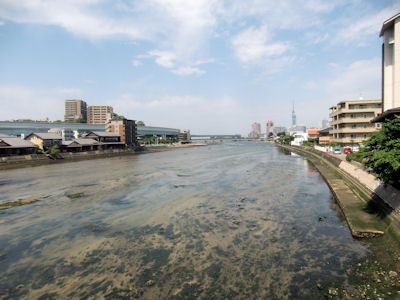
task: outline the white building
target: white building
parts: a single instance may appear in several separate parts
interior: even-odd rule
[[[52,128],[48,130],[49,133],[53,133],[57,134],[61,136],[63,141],[74,140],[72,139],[77,138],[77,132],[72,130],[73,129],[65,128]]]
[[[295,132],[293,135],[294,139],[295,140],[291,141],[291,145],[300,146],[304,143],[303,142],[308,140],[308,134],[303,132]]]
[[[380,37],[383,37],[383,42],[382,53],[383,57],[382,62],[382,75],[383,73],[382,84],[383,112],[390,109],[400,107],[400,13],[399,13],[384,22],[380,33]]]

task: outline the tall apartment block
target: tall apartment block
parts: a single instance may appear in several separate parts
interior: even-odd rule
[[[119,134],[121,138],[121,142],[123,142],[129,147],[133,147],[137,145],[137,127],[135,121],[136,120],[121,119],[123,120],[111,120],[106,126],[106,131],[115,133]]]
[[[106,124],[111,120],[113,113],[113,108],[110,106],[88,106],[87,109],[87,123],[90,124]]]
[[[270,120],[268,120],[266,124],[266,134],[268,137],[269,133],[270,135],[271,129],[274,125],[272,121]]]
[[[65,100],[65,110],[64,121],[67,122],[76,122],[79,118],[83,119],[86,123],[87,117],[87,105],[85,101],[79,100]]]
[[[369,122],[381,113],[382,109],[382,104],[381,100],[349,100],[340,102],[336,105],[330,108],[331,111],[330,116],[332,129],[328,132],[332,135],[331,142],[335,142],[343,146],[361,143],[368,138],[368,134],[379,129],[381,124],[374,124]]]
[[[391,109],[400,107],[400,14],[397,14],[384,22],[380,33],[380,37],[383,37],[382,54],[382,104],[383,102],[382,112]]]

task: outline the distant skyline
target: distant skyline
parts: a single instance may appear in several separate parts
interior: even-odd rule
[[[383,21],[400,11],[400,1],[374,0],[308,0],[302,1],[288,0],[274,1],[246,0],[145,0],[139,1],[109,0],[0,0],[0,120],[49,118],[53,120],[63,120],[65,99],[82,99],[90,105],[111,105],[117,113],[136,120],[143,120],[146,125],[188,129],[194,134],[241,134],[246,137],[253,122],[264,124],[271,119],[275,126],[290,126],[293,100],[298,124],[318,127],[323,119],[328,119],[330,107],[345,99],[381,99],[381,40],[379,34]]]

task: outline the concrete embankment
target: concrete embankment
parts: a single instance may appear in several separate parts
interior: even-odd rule
[[[384,222],[377,212],[372,212],[368,207],[367,199],[364,199],[365,195],[358,185],[347,178],[339,171],[338,167],[340,163],[336,158],[324,153],[320,155],[313,153],[301,148],[275,144],[280,147],[295,152],[304,156],[317,168],[328,184],[337,202],[343,213],[347,223],[353,236],[357,238],[371,237],[383,235],[385,231],[389,228],[388,222]]]
[[[189,144],[166,146],[152,146],[144,147],[138,151],[131,149],[124,149],[104,150],[81,152],[71,153],[73,152],[64,153],[60,153],[51,156],[44,154],[37,154],[14,156],[0,157],[0,170],[5,170],[18,168],[31,167],[43,165],[61,163],[84,160],[102,158],[122,156],[132,155],[144,153],[173,150],[177,149],[201,146],[206,146],[209,144],[202,144],[197,143],[193,144]]]

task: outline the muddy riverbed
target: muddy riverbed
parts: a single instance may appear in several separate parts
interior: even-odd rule
[[[267,143],[244,143],[234,143],[133,156],[102,159],[0,172],[0,204],[39,196],[41,201],[0,211],[0,299],[55,299],[59,298],[70,299],[222,299],[287,299],[300,298],[321,299],[330,287],[340,286],[347,281],[346,269],[371,253],[364,244],[353,239],[335,204],[328,187],[315,168],[302,157],[285,153]]]

